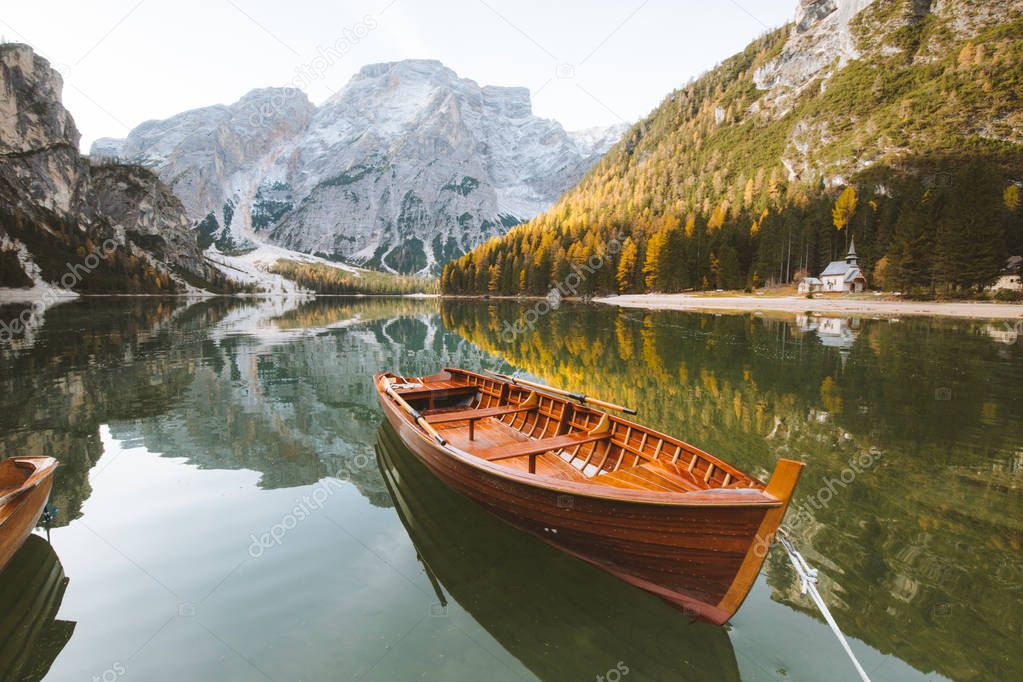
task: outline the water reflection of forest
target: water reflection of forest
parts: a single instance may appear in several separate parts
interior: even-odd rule
[[[610,310],[602,307],[570,306],[535,320],[530,334],[500,334],[528,309],[512,304],[472,305],[450,300],[442,304],[442,323],[484,349],[553,384],[638,407],[644,422],[678,435],[763,477],[781,455],[809,462],[793,504],[810,520],[795,525],[809,556],[822,570],[827,597],[846,632],[925,671],[936,670],[955,679],[1018,679],[1023,677],[1023,660],[1015,652],[1023,625],[1018,605],[1023,583],[1023,449],[1023,404],[1016,399],[1023,371],[1019,346],[1003,344],[975,322],[861,320],[854,323],[805,319]],[[784,560],[772,553],[767,576],[778,600],[812,613]],[[851,459],[872,453],[872,464],[847,485],[840,480]],[[831,480],[834,494],[822,493]]]

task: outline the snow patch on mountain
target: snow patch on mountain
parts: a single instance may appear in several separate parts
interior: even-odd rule
[[[286,260],[327,265],[350,273],[356,277],[361,277],[359,269],[348,265],[312,256],[269,244],[261,244],[241,254],[226,254],[219,251],[214,244],[206,252],[206,258],[224,274],[236,282],[247,285],[253,285],[262,293],[274,295],[297,296],[313,295],[312,291],[304,288],[292,281],[270,271],[279,260]]]

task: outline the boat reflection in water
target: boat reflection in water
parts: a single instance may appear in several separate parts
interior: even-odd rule
[[[378,463],[394,504],[442,605],[451,597],[504,647],[541,680],[579,679],[581,671],[592,671],[596,675],[627,666],[629,680],[740,680],[740,675],[727,630],[689,619],[666,603],[510,527],[440,481],[408,451],[387,421],[379,431],[377,446]]]
[[[52,546],[43,538],[33,533],[0,573],[0,680],[15,680],[22,682],[41,680],[72,636],[76,623],[55,619],[69,581]]]

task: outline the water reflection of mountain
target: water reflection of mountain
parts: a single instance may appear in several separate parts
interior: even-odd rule
[[[387,505],[391,502],[375,469],[359,465],[373,456],[372,445],[380,419],[371,375],[384,367],[400,367],[408,373],[425,373],[445,364],[461,364],[470,345],[456,337],[438,335],[434,302],[322,299],[254,323],[247,315],[246,331],[235,331],[207,349],[203,362],[173,405],[159,415],[112,426],[112,434],[119,439],[143,444],[151,451],[182,456],[199,467],[220,469],[245,468],[262,473],[261,486],[271,488],[311,484],[327,475],[352,481],[373,504]]]
[[[374,504],[390,504],[376,470],[363,464],[371,457],[379,415],[370,376],[385,367],[416,374],[434,370],[439,364],[478,364],[470,344],[437,328],[436,302],[410,299],[336,299],[302,302],[279,299],[256,302],[221,299],[190,305],[176,300],[151,302],[94,301],[63,305],[51,311],[33,346],[2,359],[2,457],[23,453],[51,454],[61,460],[54,492],[61,525],[76,517],[89,492],[88,473],[102,453],[98,427],[107,423],[114,438],[170,457],[182,457],[202,468],[254,470],[262,474],[260,485],[271,488],[305,485],[331,475],[351,480]]]
[[[979,323],[909,320],[896,324],[865,319],[850,347],[838,351],[784,320],[671,313],[640,313],[570,305],[535,321],[532,333],[511,337],[495,333],[495,324],[520,318],[525,309],[511,304],[476,306],[453,301],[441,304],[444,324],[486,350],[551,383],[636,406],[647,424],[677,434],[762,476],[781,455],[809,462],[788,518],[791,524],[802,510],[796,529],[811,561],[821,568],[826,596],[846,632],[925,671],[935,670],[954,679],[1022,679],[1023,661],[1016,653],[1023,615],[1017,607],[1023,584],[1023,476],[1018,445],[1023,441],[1023,404],[1017,398],[1023,367],[1020,347],[995,343]],[[777,600],[808,610],[783,557],[772,555],[767,574]],[[847,484],[840,483],[850,459],[873,453],[872,463]]]
[[[60,511],[56,522],[61,526],[79,515],[81,504],[89,495],[88,473],[102,453],[98,425],[119,419],[143,417],[161,412],[185,388],[200,360],[205,331],[237,303],[221,298],[190,306],[173,299],[134,299],[100,303],[96,301],[69,303],[47,311],[46,324],[39,329],[31,345],[23,346],[20,351],[0,354],[0,459],[18,455],[50,455],[60,460],[52,497]]]
[[[68,583],[59,560],[50,544],[40,536],[31,535],[0,574],[0,680],[16,680],[20,682],[32,682],[43,678],[74,632],[76,623],[55,619]]]
[[[686,619],[670,606],[568,556],[508,526],[438,480],[403,447],[391,427],[385,421],[377,443],[378,462],[403,523],[442,604],[448,594],[539,679],[555,682],[578,678],[580,671],[591,670],[595,679],[626,664],[628,680],[711,680],[718,682],[740,679],[735,655],[726,630]]]

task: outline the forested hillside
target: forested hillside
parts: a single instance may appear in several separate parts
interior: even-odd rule
[[[795,86],[793,71],[806,65],[807,41],[834,40],[834,30],[814,36],[813,16],[758,38],[743,51],[674,93],[634,128],[552,210],[467,254],[444,269],[441,284],[445,293],[543,293],[564,282],[573,268],[602,252],[609,257],[593,272],[583,272],[577,294],[752,287],[792,281],[805,272],[816,275],[828,261],[843,255],[853,235],[870,287],[922,292],[967,293],[994,281],[1009,255],[1023,253],[1023,212],[1020,197],[1023,169],[1023,27],[1019,2],[985,3],[875,0],[844,26],[855,53],[838,55]]]
[[[438,286],[436,278],[409,276],[364,269],[348,270],[322,263],[304,262],[282,258],[270,268],[270,272],[280,275],[295,282],[302,287],[320,294],[341,295],[363,294],[372,295],[399,295],[429,293],[437,294]]]

